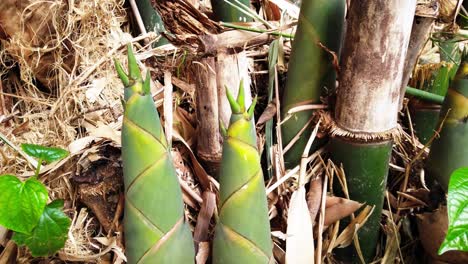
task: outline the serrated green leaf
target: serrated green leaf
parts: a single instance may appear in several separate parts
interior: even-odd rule
[[[36,179],[31,178],[23,182],[16,177],[11,175],[2,175],[0,178],[0,224],[6,228],[11,230],[25,233],[29,233],[37,224],[46,205],[48,197],[48,192],[44,185]]]
[[[31,144],[21,144],[21,149],[29,155],[42,160],[48,163],[51,163],[55,161],[60,160],[68,156],[69,152],[63,149],[59,148],[51,147],[47,147],[39,145]]]
[[[447,251],[451,250],[468,251],[468,177],[468,167],[463,167],[454,171],[450,177],[447,202],[449,226],[445,239],[441,245],[438,252],[439,255]]]
[[[35,257],[52,255],[64,246],[68,236],[68,232],[71,222],[70,218],[62,212],[63,200],[55,200],[46,206],[41,216],[38,224],[30,234],[16,233],[15,232],[12,239],[19,245],[26,245],[30,249],[33,256]]]

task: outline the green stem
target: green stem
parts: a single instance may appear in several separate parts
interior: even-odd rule
[[[444,100],[444,97],[439,95],[435,94],[425,91],[407,86],[406,89],[406,94],[414,96],[418,98],[426,101],[435,103],[440,104],[442,104]]]
[[[38,177],[40,170],[42,162],[42,160],[43,159],[39,158],[38,163],[36,168],[34,177],[37,178],[38,178]]]
[[[247,31],[260,33],[264,33],[276,36],[280,36],[292,39],[294,38],[294,34],[289,34],[276,31],[274,31],[262,29],[255,28],[242,26],[231,23],[225,22],[220,22],[221,25],[225,27],[242,30]]]

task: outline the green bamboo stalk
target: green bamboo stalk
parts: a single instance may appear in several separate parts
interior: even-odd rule
[[[442,36],[437,42],[439,47],[441,62],[437,64],[422,65],[414,75],[414,79],[412,79],[412,83],[421,90],[416,89],[407,91],[407,94],[417,95],[420,99],[422,94],[427,99],[442,105],[443,99],[447,92],[450,80],[452,80],[458,68],[460,61],[460,51],[458,46],[458,42],[454,42],[453,35],[448,34],[448,40],[446,36]],[[415,128],[415,132],[422,144],[426,144],[434,135],[440,112],[440,107],[435,106],[430,102],[425,102],[412,97],[409,105],[412,115],[413,127]]]
[[[314,103],[320,103],[320,95],[334,92],[336,75],[332,63],[332,56],[319,46],[319,42],[339,55],[343,28],[345,4],[345,0],[309,0],[302,3],[297,31],[294,38],[288,72],[287,81],[281,100],[281,114],[283,119],[291,108],[305,102]],[[303,111],[294,114],[294,117],[282,124],[282,142],[285,147],[309,121],[312,111]],[[292,167],[299,163],[303,150],[312,131],[312,126],[308,126],[300,138],[285,155],[285,167]],[[323,141],[317,140],[311,149],[312,153]]]
[[[439,123],[444,122],[443,127],[440,133],[440,137],[433,142],[427,162],[428,177],[431,182],[437,181],[446,192],[451,174],[456,168],[468,166],[468,73],[468,55],[466,49],[461,64],[454,79],[451,83],[440,114]]]
[[[411,118],[415,132],[415,133],[419,140],[423,144],[427,144],[433,136],[435,132],[435,129],[437,125],[440,113],[440,107],[434,107],[422,105],[416,107],[412,104],[411,109],[412,114]]]
[[[260,158],[257,148],[255,127],[251,120],[254,110],[256,99],[246,112],[245,110],[243,89],[239,90],[237,103],[227,88],[226,90],[232,111],[232,114],[228,130],[224,131],[225,137],[223,147],[223,153],[220,174],[220,195],[219,218],[216,228],[213,246],[213,264],[226,263],[269,263],[272,253],[272,244],[270,236],[270,228],[263,176],[260,162]]]
[[[356,142],[356,141],[337,137],[330,140],[330,150],[334,164],[342,164],[345,170],[349,196],[351,199],[371,205],[375,205],[376,207],[363,228],[358,232],[361,249],[367,264],[374,258],[380,231],[380,223],[383,201],[386,186],[389,164],[392,148],[392,141],[388,140],[380,142]],[[343,259],[357,263],[359,258],[353,246],[341,249],[335,250]],[[335,188],[338,194],[342,193],[341,188],[336,186]]]
[[[440,56],[440,60],[449,63],[454,64],[454,67],[451,67],[450,72],[450,79],[454,79],[453,78],[458,69],[458,65],[460,64],[461,57],[461,53],[459,47],[459,38],[455,32],[449,32],[451,33],[446,33],[441,36],[438,40]]]
[[[146,30],[151,32],[155,32],[158,34],[165,33],[166,31],[164,24],[158,12],[151,4],[151,0],[135,0]],[[163,37],[153,44],[153,47],[161,46],[170,42],[165,38]]]
[[[164,134],[156,108],[150,92],[150,76],[148,71],[144,83],[130,44],[128,48],[128,62],[129,74],[125,73],[120,63],[116,61],[115,65],[119,76],[125,86],[124,95],[124,116],[122,128],[122,153],[125,189],[125,210],[124,221],[126,248],[128,263],[178,263],[185,264],[194,262],[194,248],[190,228],[184,218],[184,211],[181,191],[171,157],[170,148]]]
[[[342,164],[346,177],[346,183],[350,199],[375,207],[365,224],[358,230],[357,235],[363,259],[359,257],[357,248],[353,247],[335,251],[338,259],[348,263],[371,263],[375,257],[380,230],[380,222],[392,145],[394,134],[398,132],[398,115],[400,94],[405,56],[407,50],[416,7],[416,0],[375,0],[373,1],[352,1],[347,13],[346,32],[340,63],[339,87],[334,115],[335,121],[330,142],[331,158],[338,165]]]
[[[419,88],[419,89],[407,87],[406,95],[412,95],[409,102],[409,108],[411,112],[411,121],[416,135],[421,143],[424,144],[428,143],[431,138],[434,135],[440,112],[440,105],[443,103],[444,97],[448,88],[449,80],[450,68],[452,64],[448,64],[444,62],[438,64],[428,64],[417,67],[413,74],[412,80],[411,81],[414,86]]]
[[[212,7],[214,15],[216,20],[220,21],[229,22],[251,22],[252,20],[251,18],[238,9],[240,8],[244,8],[234,1],[236,0],[227,0],[231,3],[229,3],[225,0],[211,0]],[[239,0],[238,2],[244,5],[244,7],[250,7],[250,0]],[[234,5],[239,6],[239,8],[232,6]]]

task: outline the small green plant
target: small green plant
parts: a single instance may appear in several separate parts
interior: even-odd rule
[[[30,250],[34,257],[51,255],[63,247],[67,238],[68,230],[71,222],[68,216],[62,212],[63,204],[63,200],[55,200],[47,204],[48,196],[48,192],[45,186],[37,179],[40,169],[42,163],[51,163],[65,158],[69,153],[65,150],[58,148],[53,148],[30,144],[22,144],[21,147],[25,153],[38,159],[38,164],[34,176],[24,181],[22,181],[15,176],[11,175],[0,175],[0,225],[15,232],[12,238],[18,245],[26,245]]]
[[[440,255],[447,251],[452,250],[468,251],[468,195],[467,197],[468,189],[468,167],[463,167],[456,170],[451,174],[449,183],[448,192],[447,207],[449,224],[447,234],[439,249],[439,255]]]

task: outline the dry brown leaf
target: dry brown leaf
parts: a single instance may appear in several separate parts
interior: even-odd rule
[[[282,10],[286,11],[287,14],[293,18],[298,19],[300,10],[298,6],[297,6],[290,2],[292,1],[280,0],[268,0],[271,2],[275,4]]]
[[[285,263],[285,252],[281,246],[275,243],[274,242],[273,249],[273,255],[276,260],[278,260],[278,263],[283,264]]]
[[[363,204],[355,201],[339,197],[327,197],[326,202],[325,216],[324,225],[328,226],[332,224],[337,221],[349,216],[360,208]]]
[[[269,0],[265,0],[264,2],[263,0],[263,6],[266,17],[268,21],[277,21],[281,19],[281,12],[278,6]]]
[[[26,132],[29,128],[29,123],[30,123],[28,119],[27,121],[23,122],[23,123],[16,127],[12,130],[11,134],[16,135],[22,134],[22,133]]]
[[[195,86],[194,84],[190,84],[178,78],[173,76],[172,79],[172,84],[179,88],[183,91],[187,93],[193,98],[195,95]]]
[[[119,146],[121,146],[121,139],[120,132],[111,127],[112,126],[106,125],[101,123],[95,128],[88,127],[89,135],[98,138],[103,138],[108,139],[114,142]]]
[[[383,228],[385,232],[386,236],[385,251],[384,255],[382,258],[381,263],[396,263],[396,259],[399,255],[399,248],[400,234],[396,231],[399,229],[395,224],[393,221],[388,218],[387,223]]]
[[[445,238],[448,227],[448,221],[447,208],[448,207],[444,206],[439,209],[433,212],[428,213],[420,214],[416,216],[417,224],[419,232],[420,240],[423,247],[429,256],[431,256],[434,260],[448,262],[448,263],[457,264],[468,263],[468,252],[454,251],[449,251],[439,256],[437,253],[439,248],[441,244]]]
[[[209,239],[209,228],[210,224],[216,205],[216,196],[213,192],[209,191],[205,191],[203,194],[203,203],[197,218],[197,222],[194,233],[194,239],[196,246],[196,251],[200,252],[202,243],[208,243]]]
[[[0,255],[0,264],[5,264],[16,263],[15,258],[16,260],[17,249],[17,245],[11,240],[10,239]]]
[[[215,34],[221,31],[221,26],[217,23],[211,20],[205,15],[203,14],[187,1],[178,0],[174,1],[159,1],[151,0],[152,4],[159,12],[164,23],[164,24],[172,26],[166,28],[173,34],[164,35],[174,44],[183,44],[196,46],[196,36],[209,33]]]
[[[455,18],[459,11],[460,7],[463,2],[462,0],[439,0],[439,19],[444,23],[451,23],[455,21]]]
[[[106,247],[100,252],[96,254],[85,256],[77,256],[69,255],[63,252],[59,252],[59,256],[61,260],[68,261],[81,261],[89,263],[90,262],[95,261],[99,259],[103,256],[112,251],[113,252],[121,259],[125,260],[126,261],[125,253],[124,255],[122,248],[120,248],[117,244],[117,238],[115,237],[95,237],[94,239]]]
[[[375,206],[371,206],[367,205],[359,214],[356,218],[352,219],[348,226],[343,230],[334,243],[333,248],[338,247],[342,248],[345,247],[349,246],[352,242],[354,237],[357,232],[365,223],[370,215],[373,213]]]
[[[201,192],[197,186],[195,185],[191,168],[187,165],[179,149],[175,148],[171,153],[172,155],[173,161],[178,177],[179,182],[183,192],[183,199],[188,205],[194,209],[198,210],[203,201],[201,196]]]
[[[275,116],[277,111],[276,106],[276,105],[273,100],[272,102],[269,103],[259,118],[257,122],[257,126],[265,123],[271,119]]]
[[[322,180],[321,176],[316,178],[311,180],[309,190],[307,194],[307,203],[310,214],[311,220],[313,225],[321,206],[322,194]]]
[[[314,240],[312,230],[312,223],[309,210],[307,205],[306,198],[305,188],[302,186],[292,194],[289,206],[287,225],[286,255],[286,264],[314,264]]]
[[[193,125],[192,122],[190,114],[187,111],[180,107],[177,107],[174,112],[174,117],[173,115],[174,120],[173,127],[174,125],[174,130],[178,132],[178,134],[182,136],[189,146],[193,146],[194,142],[196,139],[196,130]]]
[[[205,264],[209,256],[210,250],[210,243],[208,242],[203,242],[199,243],[199,248],[196,257],[196,264]]]
[[[199,181],[201,185],[203,190],[211,190],[211,186],[210,181],[208,175],[195,156],[187,142],[184,139],[177,131],[173,131],[173,136],[174,140],[183,143],[182,145],[183,145],[189,154],[192,163],[193,169],[193,170]]]
[[[189,192],[188,193],[186,188],[182,188],[182,198],[184,203],[186,204],[190,207],[194,209],[198,209],[198,205],[197,202]],[[183,186],[184,186],[183,184],[184,182],[179,180],[180,185]]]
[[[93,136],[85,136],[87,137],[80,138],[75,140],[68,145],[68,151],[69,151],[71,156],[72,156],[78,153],[88,147],[93,141],[97,140],[97,138]]]
[[[10,53],[18,62],[23,71],[29,70],[31,75],[41,82],[47,88],[52,90],[56,88],[59,81],[59,71],[55,63],[55,57],[54,49],[50,47],[55,45],[54,40],[58,34],[54,23],[60,15],[60,11],[67,8],[65,3],[60,1],[41,1],[41,2],[29,0],[2,0],[0,3],[0,38],[4,40],[3,49]],[[61,61],[61,66],[66,73],[70,73],[76,61],[71,59]],[[65,58],[74,52],[72,48],[68,46],[61,55]]]
[[[92,81],[91,85],[87,90],[86,88],[85,94],[87,101],[92,104],[93,103],[97,101],[101,93],[108,83],[107,78],[103,78],[105,77],[97,79],[96,79]]]
[[[5,247],[6,243],[6,241],[7,235],[9,230],[4,228],[3,226],[0,226],[0,245],[4,247]]]

